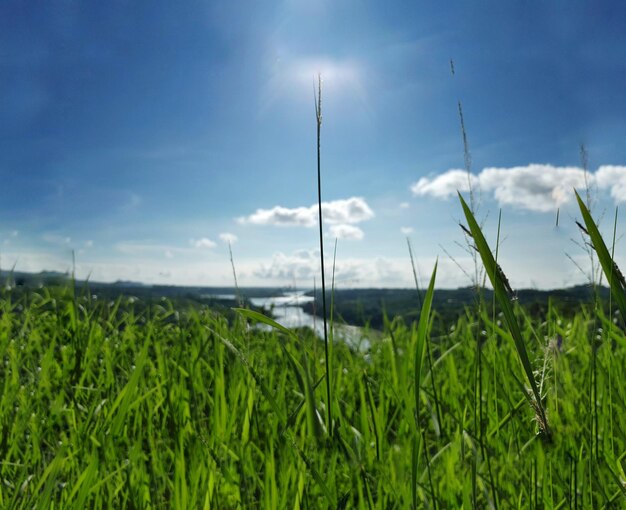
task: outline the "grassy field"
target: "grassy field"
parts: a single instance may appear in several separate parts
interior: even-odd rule
[[[293,333],[260,331],[240,316],[228,320],[208,308],[172,305],[168,300],[142,306],[125,296],[109,303],[70,286],[25,292],[5,291],[0,302],[0,421],[0,508],[373,508],[623,508],[626,504],[624,465],[626,454],[626,338],[615,320],[590,303],[572,319],[562,320],[553,308],[542,323],[534,321],[519,305],[512,304],[549,424],[549,433],[539,418],[518,352],[502,312],[490,302],[469,310],[442,335],[430,337],[422,324],[392,320],[370,352],[358,354],[336,339],[331,352],[332,428],[328,428],[324,345],[308,331]],[[436,319],[436,309],[426,318]]]

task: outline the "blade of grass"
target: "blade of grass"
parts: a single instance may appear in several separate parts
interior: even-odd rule
[[[417,478],[419,458],[421,456],[422,444],[422,437],[419,433],[412,439],[411,453],[411,457],[412,461],[411,466],[411,493],[413,506],[414,510],[418,508],[417,491],[418,476]]]
[[[259,312],[253,310],[242,308],[233,308],[233,310],[239,313],[245,317],[254,321],[260,322],[280,331],[288,336],[292,338],[297,338],[295,332],[282,325],[270,318]]]
[[[418,325],[415,355],[414,380],[415,386],[415,402],[416,418],[419,430],[420,393],[423,365],[425,354],[425,349],[427,340],[428,328],[430,321],[430,316],[434,291],[434,285],[436,277],[437,267],[437,262],[436,262],[422,306]]]
[[[438,263],[436,261],[431,277],[427,291],[425,295],[419,319],[415,349],[414,384],[416,433],[412,445],[412,498],[414,508],[417,508],[417,472],[420,453],[422,449],[422,434],[420,434],[420,395],[423,367],[429,327],[431,310]],[[431,480],[429,463],[427,461],[427,469],[429,472],[429,480]],[[433,503],[435,503],[434,496],[433,491]],[[425,441],[426,436],[425,433],[423,436]],[[425,449],[429,446],[424,445]]]
[[[581,198],[577,191],[574,192],[584,221],[586,229],[603,271],[607,279],[612,294],[619,308],[622,317],[626,317],[626,301],[624,279],[621,272],[611,256],[594,220],[593,219],[589,210]]]
[[[530,404],[536,412],[539,426],[542,433],[549,439],[550,431],[546,413],[544,408],[539,390],[535,380],[532,367],[520,328],[514,313],[509,296],[510,287],[500,267],[496,262],[481,229],[472,212],[460,193],[458,193],[459,198],[474,241],[492,285],[497,301],[501,308],[508,328],[514,341],[515,347],[532,392],[534,400],[527,395]]]

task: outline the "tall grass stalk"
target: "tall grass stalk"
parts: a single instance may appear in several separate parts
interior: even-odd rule
[[[475,217],[478,215],[479,204],[477,200],[471,173],[472,164],[472,160],[467,132],[465,124],[465,119],[461,99],[457,99],[457,107],[462,138],[463,148],[464,169],[467,176],[467,185],[470,202],[470,209]],[[478,257],[477,253],[472,248],[470,239],[467,243],[466,249],[472,258],[474,265],[474,274],[472,283],[478,291],[481,287],[480,282],[485,279],[485,275],[480,272]],[[455,72],[454,62],[451,58],[450,63],[451,74],[454,78]],[[479,197],[480,195],[480,187],[479,189]]]
[[[233,255],[231,242],[229,239],[228,241],[229,257],[230,259],[233,275],[235,290],[235,295],[237,303],[240,308],[243,308],[243,300],[239,289],[237,275]]]
[[[331,386],[331,379],[332,369],[329,348],[327,317],[324,260],[323,225],[321,185],[321,136],[322,114],[322,83],[321,74],[318,75],[315,106],[317,135],[317,180],[318,202],[319,241],[320,247],[321,282],[322,288],[322,312],[323,316],[325,355],[326,379],[326,393],[327,401],[326,405],[327,413],[327,430],[331,437],[333,436],[332,413]]]
[[[328,354],[326,363],[330,362],[333,358],[334,334],[334,321],[335,299],[335,283],[336,269],[337,249],[338,239],[335,238],[333,254],[333,259],[331,281],[331,293],[330,312],[329,321],[328,340],[327,344],[328,348]],[[333,403],[329,401],[329,406]]]
[[[421,307],[421,294],[419,281],[417,273],[416,265],[414,259],[411,243],[408,236],[406,239],[409,253],[414,281],[416,288],[418,303],[418,307]]]

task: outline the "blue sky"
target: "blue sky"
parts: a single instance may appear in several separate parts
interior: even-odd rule
[[[594,210],[608,229],[616,207],[626,201],[626,30],[626,10],[621,2],[445,2],[307,1],[245,2],[235,0],[203,2],[3,2],[0,8],[0,250],[2,268],[15,265],[17,270],[68,269],[75,249],[78,276],[107,281],[122,279],[174,284],[229,285],[233,282],[227,244],[230,239],[241,285],[311,285],[319,275],[315,213],[316,189],[314,78],[319,71],[323,80],[322,166],[328,253],[337,237],[337,278],[340,286],[411,286],[412,276],[405,238],[411,239],[422,277],[428,276],[437,257],[440,262],[439,286],[468,285],[474,267],[458,223],[461,213],[455,190],[468,191],[458,109],[461,100],[469,143],[473,188],[480,191],[479,214],[493,243],[498,211],[503,210],[501,264],[515,287],[560,287],[587,279],[569,257],[586,270],[587,254],[571,240],[579,240],[572,189],[585,187],[579,145],[586,147]],[[619,261],[626,245],[619,239],[616,246]],[[560,208],[559,228],[555,228],[556,209]]]

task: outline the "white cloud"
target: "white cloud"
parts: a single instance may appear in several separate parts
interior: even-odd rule
[[[280,206],[276,206],[271,209],[259,209],[253,214],[247,217],[238,218],[238,222],[244,224],[290,226],[294,226],[313,227],[316,223],[316,218],[312,208],[303,207],[293,208],[287,208]]]
[[[400,208],[403,209],[408,209],[410,206],[409,202],[401,202],[399,205]]]
[[[411,227],[401,227],[401,229],[400,229],[402,234],[407,235],[411,234],[413,232],[413,228]]]
[[[290,280],[295,278],[300,281],[312,281],[315,276],[319,273],[319,251],[315,250],[301,250],[289,255],[279,252],[274,254],[269,264],[261,264],[254,272],[254,276],[263,279],[267,279]]]
[[[331,225],[330,230],[331,237],[340,239],[359,240],[363,239],[364,235],[363,231],[360,228],[353,225],[341,224],[337,225]]]
[[[457,190],[462,192],[469,191],[469,181],[467,171],[456,169],[452,169],[433,178],[423,177],[411,186],[411,190],[414,195],[419,196],[431,195],[437,198],[448,198],[456,194]],[[478,184],[476,176],[472,174],[471,177],[472,187]]]
[[[237,242],[238,241],[238,237],[234,234],[226,232],[219,234],[219,237],[222,242],[227,243],[233,244]]]
[[[605,165],[600,167],[595,174],[596,182],[599,188],[610,190],[611,197],[617,202],[615,203],[626,202],[626,166],[621,166]]]
[[[317,225],[318,207],[315,203],[309,207],[286,208],[281,206],[277,206],[271,209],[259,209],[252,215],[239,218],[238,222],[243,224],[287,226],[313,227]],[[374,213],[364,199],[360,197],[351,197],[351,198],[322,203],[323,220],[331,225],[354,224],[374,218]]]
[[[84,244],[84,247],[87,248],[91,248],[95,245],[94,244],[93,240],[86,240]]]
[[[337,258],[335,266],[335,283],[345,288],[350,287],[414,287],[414,282],[410,259],[406,257],[346,258]],[[318,250],[300,250],[289,255],[281,252],[275,253],[270,261],[257,266],[251,275],[261,284],[266,280],[278,285],[291,282],[295,279],[298,285],[312,285],[314,279],[320,282],[320,263]],[[467,278],[455,263],[447,258],[439,258],[439,268],[437,276],[437,287],[451,288],[468,285]],[[427,259],[420,259],[418,270],[421,275],[421,285],[426,286],[435,262],[434,256]],[[472,261],[471,257],[459,256],[456,261],[469,267]],[[332,255],[326,259],[327,279],[331,276],[329,269],[333,265]]]
[[[360,197],[351,197],[350,199],[338,200],[330,202],[322,202],[323,220],[331,224],[353,224],[368,220],[374,217],[374,214],[364,199]],[[311,207],[316,209],[316,206]]]
[[[370,285],[385,286],[394,286],[410,284],[412,275],[407,259],[371,258],[373,259],[336,259],[335,264],[335,283],[349,286]],[[311,285],[314,279],[320,280],[320,259],[318,250],[301,250],[288,255],[281,252],[275,253],[269,264],[262,264],[253,272],[254,276],[263,280],[271,280],[276,283],[296,281],[304,285]],[[330,278],[331,274],[330,269],[333,264],[332,256],[328,256],[325,261],[327,272],[326,277]]]
[[[191,239],[191,243],[194,247],[199,248],[212,248],[216,247],[216,243],[208,238],[204,237],[205,238],[197,239],[198,240]]]
[[[485,191],[493,191],[495,197],[501,205],[511,205],[518,208],[541,212],[550,212],[570,201],[573,196],[573,189],[585,187],[585,178],[583,169],[572,167],[556,167],[549,165],[532,164],[524,167],[502,168],[485,168],[479,175],[480,188]]]
[[[471,175],[472,186],[481,191],[491,193],[501,206],[509,205],[521,209],[540,212],[551,212],[574,199],[573,189],[583,189],[587,185],[610,190],[611,197],[617,202],[626,201],[626,166],[602,166],[594,173],[589,171],[586,177],[583,168],[573,167],[560,167],[544,164],[530,164],[526,166],[506,168],[485,168],[477,175]],[[452,169],[433,177],[422,177],[410,187],[415,196],[429,195],[438,198],[448,198],[458,191],[465,192],[469,190],[467,173],[462,170]]]

